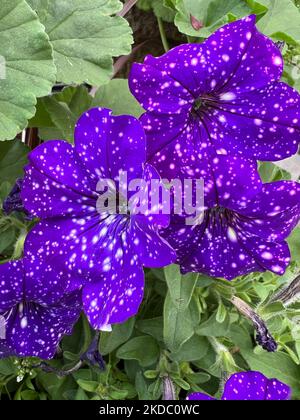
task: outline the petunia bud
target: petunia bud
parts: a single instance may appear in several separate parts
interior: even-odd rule
[[[287,307],[300,300],[300,275],[294,279],[286,288],[284,288],[272,297],[271,300],[273,302],[279,302],[279,301],[283,303],[283,305]]]
[[[168,375],[165,375],[163,378],[163,400],[172,400],[172,401],[177,399],[176,396],[175,386],[174,385],[171,379]]]
[[[99,351],[98,349],[99,343],[99,333],[96,333],[96,334],[91,344],[86,352],[82,355],[81,360],[89,362],[91,365],[96,366],[102,370],[105,370],[105,363],[102,356]]]
[[[190,21],[193,28],[194,29],[197,31],[200,31],[204,26],[204,24],[195,17],[192,15],[190,15]]]
[[[264,322],[259,316],[251,307],[238,297],[234,296],[231,301],[241,314],[251,321],[257,333],[256,338],[257,343],[265,350],[269,352],[274,352],[277,350],[278,346],[274,338],[273,338]]]
[[[29,214],[25,208],[23,202],[21,198],[21,192],[23,181],[23,179],[17,179],[17,180],[14,186],[8,196],[5,200],[3,204],[3,210],[6,215],[8,215],[13,212],[20,212],[25,213],[27,217],[31,219],[31,217],[29,217]]]

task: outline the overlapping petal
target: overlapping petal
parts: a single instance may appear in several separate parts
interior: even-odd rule
[[[184,273],[194,271],[230,280],[238,276],[252,272],[269,270],[279,275],[283,275],[291,260],[289,248],[285,240],[300,220],[300,200],[299,183],[288,181],[283,181],[263,185],[258,181],[256,189],[251,188],[250,166],[245,165],[244,170],[238,172],[239,158],[233,163],[233,175],[228,170],[229,166],[224,165],[224,173],[218,171],[218,164],[216,165],[215,188],[215,202],[211,201],[209,208],[205,211],[200,223],[187,227],[185,217],[172,217],[170,226],[162,232],[164,237],[177,252],[177,261]],[[249,186],[242,181],[248,172]],[[242,178],[236,178],[234,167]],[[253,171],[254,179],[259,180]],[[247,198],[248,188],[251,195]],[[242,166],[247,162],[242,162]]]
[[[111,324],[120,323],[124,322],[129,318],[133,316],[137,313],[143,298],[144,292],[144,275],[143,270],[135,258],[133,258],[120,268],[113,267],[111,271],[100,276],[91,283],[85,286],[83,290],[83,302],[84,310],[92,326],[98,330],[109,330]]]
[[[126,171],[128,176],[128,180],[142,177],[142,167],[145,160],[145,136],[141,125],[136,118],[129,116],[112,116],[110,110],[99,108],[94,108],[83,114],[76,124],[75,133],[75,148],[85,167],[90,177],[97,180],[97,182],[101,179],[108,179],[118,181],[120,171]]]
[[[290,387],[276,379],[269,379],[259,372],[249,372],[244,372],[233,375],[231,377],[226,383],[222,399],[225,400],[288,400],[290,397]]]
[[[10,314],[7,318],[7,337],[6,342],[8,347],[21,357],[38,357],[44,359],[52,359],[57,351],[57,347],[63,336],[71,334],[73,326],[78,319],[81,311],[81,293],[76,291],[73,295],[61,297],[61,300],[51,307],[39,305],[34,302],[25,302],[12,310]]]
[[[39,357],[45,359],[51,359],[56,352],[58,344],[63,336],[71,333],[72,329],[80,314],[82,308],[81,299],[81,292],[77,291],[72,294],[64,294],[62,290],[56,295],[56,299],[53,298],[53,284],[45,282],[41,282],[36,273],[32,276],[33,273],[26,272],[26,265],[23,260],[14,262],[10,262],[0,267],[1,275],[2,279],[0,287],[1,302],[0,313],[5,322],[5,338],[0,339],[0,354],[3,353],[3,357],[10,354],[25,357]],[[57,278],[55,283],[59,284],[61,279]],[[55,285],[56,291],[58,291],[59,286]]]
[[[300,121],[300,94],[283,83],[279,82],[283,68],[283,61],[280,51],[272,41],[257,30],[255,26],[255,16],[250,16],[222,27],[202,44],[191,44],[179,46],[158,58],[148,56],[144,64],[135,66],[130,77],[130,89],[147,111],[142,120],[147,136],[147,143],[151,162],[158,165],[161,176],[170,176],[170,165],[176,168],[180,166],[178,155],[193,157],[208,147],[218,153],[238,154],[247,157],[255,157],[262,160],[280,160],[295,153],[299,145]],[[175,93],[184,101],[180,105],[169,95],[163,92],[167,77],[169,86],[171,81],[184,90],[184,94]],[[186,91],[191,96],[185,97]],[[181,143],[182,151],[178,148]]]
[[[23,296],[23,277],[24,273],[23,268],[23,261],[11,261],[7,263],[0,265],[0,282],[1,286],[0,303],[0,314],[7,311],[21,300]]]
[[[276,83],[248,93],[236,95],[231,92],[220,96],[225,99],[227,94],[228,100],[218,101],[207,113],[208,124],[214,139],[215,148],[221,147],[229,153],[247,156],[265,160],[280,160],[295,154],[298,149],[300,133],[300,96],[298,92],[284,83]]]
[[[197,98],[200,94],[215,91],[226,93],[231,91],[240,92],[252,91],[280,79],[283,68],[283,62],[280,51],[272,41],[257,30],[255,26],[256,17],[253,15],[221,27],[202,44],[187,44],[176,47],[162,56],[157,58],[150,56],[146,57],[145,64],[153,67],[164,72],[175,81],[177,81]]]

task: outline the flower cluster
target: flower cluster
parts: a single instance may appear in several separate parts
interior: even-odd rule
[[[0,350],[4,354],[31,355],[51,359],[62,336],[70,332],[82,309],[96,330],[110,330],[111,324],[124,322],[137,312],[143,298],[144,278],[143,267],[158,268],[177,262],[184,273],[194,271],[228,279],[251,272],[270,270],[283,275],[290,261],[290,254],[286,239],[300,219],[300,184],[285,181],[263,185],[258,173],[257,160],[280,160],[297,152],[300,136],[300,94],[280,81],[283,68],[281,53],[272,41],[256,30],[255,17],[251,16],[222,27],[204,43],[179,46],[159,58],[147,57],[144,63],[133,65],[129,82],[131,91],[146,110],[140,121],[130,116],[115,116],[107,109],[91,109],[80,118],[76,126],[74,146],[62,140],[48,141],[31,152],[21,188],[22,203],[30,217],[37,217],[39,221],[27,236],[23,260],[2,265],[0,272],[0,316],[5,319],[6,337],[0,337]],[[204,179],[204,207],[200,220],[192,226],[185,224],[186,214],[168,214],[151,206],[143,213],[137,212],[129,205],[125,213],[120,200],[113,212],[98,205],[100,198],[109,201],[113,192],[124,193],[121,178],[125,171],[129,180],[142,179],[145,190],[139,190],[142,205],[148,196],[147,187],[152,179]],[[98,187],[110,179],[111,185],[104,192]],[[258,386],[267,387],[266,379],[256,377]],[[127,204],[135,196],[132,191],[124,200]]]

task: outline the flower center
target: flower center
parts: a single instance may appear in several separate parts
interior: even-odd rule
[[[202,95],[195,99],[195,100],[192,107],[191,113],[194,119],[202,119],[205,114],[205,110],[212,106],[216,99],[212,96],[204,96]]]

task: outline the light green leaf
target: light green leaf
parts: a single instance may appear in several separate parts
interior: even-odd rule
[[[287,384],[293,388],[294,396],[299,398],[300,394],[300,384],[299,380],[300,374],[300,367],[295,364],[291,359],[289,355],[281,352],[274,353],[270,353],[262,352],[258,355],[251,351],[244,351],[242,348],[241,353],[242,355],[248,363],[251,370],[259,371],[269,378],[275,378]]]
[[[192,297],[194,289],[196,285],[198,277],[198,274],[192,273],[183,276],[180,272],[180,267],[177,265],[170,265],[164,269],[164,271],[170,294],[170,296],[175,307],[179,311],[185,311],[188,307]]]
[[[262,32],[277,39],[292,43],[300,42],[300,13],[298,9],[291,0],[259,0],[260,4],[268,8],[268,12],[259,20],[258,27]]]
[[[148,336],[140,336],[132,339],[119,348],[117,352],[117,357],[121,359],[128,360],[137,360],[142,367],[152,366],[157,360],[159,355],[159,350],[158,346],[156,342],[152,337]]]
[[[124,79],[114,79],[106,85],[99,88],[91,105],[93,107],[103,107],[107,108],[112,109],[114,115],[131,115],[139,118],[144,111],[140,105],[137,101],[133,96],[129,90],[128,84],[128,80]]]
[[[266,183],[282,180],[290,180],[291,178],[291,174],[284,170],[279,167],[271,162],[261,162],[259,165],[259,172],[263,182]]]
[[[7,181],[14,185],[15,180],[23,175],[23,168],[27,162],[27,156],[30,149],[18,140],[8,141],[0,143],[0,183]]]
[[[41,0],[29,0],[46,29],[54,50],[54,57],[57,68],[57,80],[69,84],[75,83],[80,84],[84,82],[99,86],[109,81],[113,71],[113,62],[112,57],[129,54],[131,50],[131,45],[133,41],[131,28],[126,20],[118,16],[112,16],[122,8],[122,3],[116,0],[53,0],[49,1]]]
[[[35,113],[36,98],[47,95],[55,82],[55,75],[56,71],[53,60],[52,49],[44,29],[33,11],[24,0],[2,0],[0,7],[0,140],[12,139],[26,127],[28,121]]]
[[[229,21],[229,14],[231,15],[230,18],[234,17],[238,18],[246,15],[250,13],[250,9],[246,4],[246,3],[239,0],[227,0],[225,3],[224,0],[177,0],[176,5],[177,13],[175,19],[175,23],[179,30],[181,32],[187,35],[195,37],[207,37],[218,28]],[[203,28],[199,30],[194,29],[191,22],[191,16],[193,16],[203,24]]]
[[[191,316],[190,309],[188,308],[185,310],[178,311],[178,305],[174,303],[169,292],[165,300],[164,309],[164,341],[168,349],[174,352],[178,352],[182,345],[190,339],[194,333],[193,320]]]
[[[292,233],[288,239],[288,243],[291,251],[292,257],[292,261],[295,261],[300,262],[300,227],[297,227]]]

